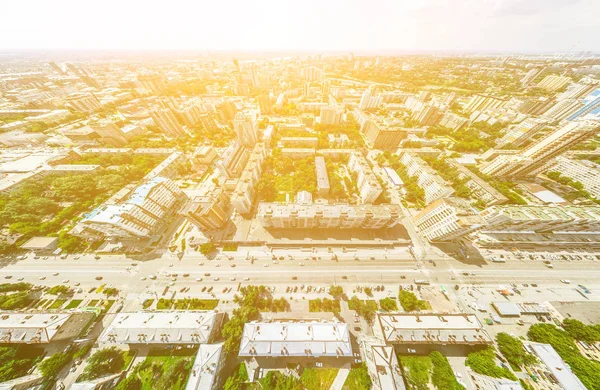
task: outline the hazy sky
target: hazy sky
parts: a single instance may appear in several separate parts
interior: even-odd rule
[[[571,49],[600,51],[600,0],[294,0],[164,0],[1,0],[2,20],[0,27],[0,49],[174,49],[247,50],[308,50],[312,51],[341,50],[407,50],[566,51]]]

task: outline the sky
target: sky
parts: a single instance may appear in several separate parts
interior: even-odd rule
[[[600,25],[600,0],[293,0],[76,0],[2,0],[0,8],[3,15],[0,25],[0,49],[85,50],[198,50],[225,51],[237,50],[252,51],[369,51],[373,52],[396,51],[416,52],[430,51],[559,52],[590,50],[600,52],[598,32]]]

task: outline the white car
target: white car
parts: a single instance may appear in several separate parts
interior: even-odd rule
[[[149,278],[152,280],[156,280],[157,278],[157,276],[155,275],[151,275]]]
[[[230,279],[231,281],[235,281],[237,279],[235,277],[231,277]]]
[[[69,283],[69,281],[70,280],[66,279],[61,282],[65,284]]]
[[[45,280],[47,278],[45,276],[41,276],[37,279],[41,280]]]
[[[265,268],[270,266],[268,265],[270,264],[264,264],[263,268],[264,266]]]
[[[216,264],[216,267],[221,267],[221,264]]]
[[[57,272],[53,273],[53,276],[58,276],[59,274],[60,273]]]
[[[198,263],[199,266],[203,266],[204,264],[204,262],[202,262]]]
[[[566,279],[562,279],[561,282],[561,283],[566,284],[570,284],[571,282],[571,281]]]
[[[301,266],[303,266],[306,265],[302,262],[298,264]]]
[[[219,277],[214,277],[213,281],[214,280],[215,281],[219,281]]]
[[[204,279],[200,278],[196,278],[197,283],[198,282],[200,282]]]
[[[245,277],[244,279],[245,281],[249,281],[251,279],[249,277]]]
[[[74,284],[75,286],[79,286],[80,284],[80,282],[75,282]]]
[[[144,281],[145,279],[146,281],[146,277],[141,277],[140,280]]]

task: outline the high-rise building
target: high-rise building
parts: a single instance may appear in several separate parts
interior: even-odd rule
[[[151,116],[156,125],[163,132],[167,135],[173,137],[184,135],[186,133],[174,114],[171,109],[167,108],[156,108],[151,112]]]
[[[600,88],[596,89],[590,94],[582,100],[583,107],[582,107],[567,118],[570,121],[575,120],[579,118],[596,119],[600,119]]]
[[[348,163],[348,168],[357,174],[357,178],[356,183],[360,199],[362,203],[371,203],[375,202],[383,190],[367,161],[360,153],[356,152],[350,155]]]
[[[401,141],[407,137],[407,132],[399,128],[390,128],[380,123],[377,123],[373,120],[368,120],[365,126],[364,132],[366,141],[369,146],[374,149],[389,150],[394,150],[398,148]]]
[[[258,101],[261,115],[267,115],[272,113],[272,107],[271,98],[269,94],[263,94],[258,96]]]
[[[231,204],[240,214],[247,215],[251,212],[254,201],[256,197],[256,186],[262,174],[262,166],[266,156],[266,149],[264,143],[257,143],[255,146],[243,172],[231,197]]]
[[[324,101],[326,101],[328,98],[330,94],[331,85],[331,81],[329,80],[324,80],[321,87],[321,93]]]
[[[565,76],[549,75],[537,84],[538,89],[539,88],[545,89],[549,91],[554,91],[559,90],[571,82],[571,78]]]
[[[412,117],[418,122],[420,126],[434,126],[438,124],[443,119],[444,113],[437,107],[431,104],[423,104],[421,108],[413,113]]]
[[[558,95],[558,100],[571,99],[579,99],[584,98],[591,93],[598,87],[597,83],[581,83],[575,84],[570,85],[568,89],[564,92]]]
[[[326,107],[321,107],[320,112],[320,124],[328,124],[333,125],[338,124],[341,122],[343,111],[335,106],[324,106]]]
[[[400,161],[406,168],[407,173],[409,176],[417,178],[417,185],[423,189],[424,193],[425,202],[430,203],[438,199],[451,195],[454,191],[454,189],[446,183],[444,179],[424,161],[415,154],[406,152],[401,152],[399,156],[400,157]]]
[[[526,74],[521,80],[522,85],[526,85],[528,84],[540,75],[545,69],[546,68],[534,68],[530,70],[529,70]]]
[[[307,81],[320,81],[323,77],[325,72],[321,69],[313,66],[310,67],[304,68],[302,70],[302,77]]]
[[[317,187],[318,195],[323,197],[329,195],[330,187],[327,169],[324,157],[318,155],[315,159],[315,166],[317,181]]]
[[[235,131],[237,136],[238,142],[248,147],[253,147],[257,143],[258,139],[258,127],[256,115],[255,111],[246,111],[244,112],[238,112],[233,122]]]
[[[485,225],[485,221],[473,207],[465,200],[458,198],[441,198],[430,204],[411,218],[417,230],[426,238],[430,241],[452,241],[476,230]]]
[[[529,118],[508,130],[500,141],[500,145],[510,145],[515,148],[521,147],[524,144],[545,127],[545,121],[539,119],[533,118]]]
[[[559,128],[522,151],[519,155],[503,156],[498,156],[487,165],[483,167],[482,172],[492,175],[501,176],[531,176],[536,175],[543,171],[549,163],[559,156],[565,151],[595,135],[600,127],[600,122],[594,121],[582,121],[570,122]],[[502,161],[498,160],[503,157]]]
[[[363,93],[359,105],[359,109],[364,110],[375,109],[382,103],[383,99],[377,92],[376,88],[369,86]]]
[[[449,111],[447,111],[444,115],[439,123],[442,126],[452,130],[457,130],[463,127],[467,123],[467,119]]]
[[[469,102],[465,105],[464,110],[465,112],[470,113],[477,111],[482,111],[487,109],[498,108],[505,106],[509,101],[508,99],[500,98],[481,94],[477,94],[472,97]]]
[[[138,81],[146,91],[154,93],[160,93],[165,89],[165,85],[162,79],[159,75],[153,74],[147,74],[138,76]]]
[[[221,228],[227,220],[228,216],[227,210],[229,203],[229,198],[223,189],[218,188],[213,191],[205,195],[194,198],[183,213],[195,225],[199,228],[205,231],[214,230]]]
[[[74,93],[65,98],[65,105],[69,108],[76,112],[80,112],[91,113],[100,109],[101,105],[100,101],[91,93]]]
[[[582,103],[575,99],[565,99],[559,101],[545,112],[542,116],[544,118],[551,122],[556,123],[561,121],[565,119],[576,112],[583,107]]]

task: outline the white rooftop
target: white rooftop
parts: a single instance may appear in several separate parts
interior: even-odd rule
[[[376,385],[374,388],[378,388],[384,390],[405,390],[406,388],[402,377],[402,373],[393,346],[378,345],[374,345],[366,341],[363,345],[365,349],[366,364],[370,374]]]
[[[239,356],[263,356],[270,357],[303,356],[321,357],[325,356],[340,357],[352,357],[352,350],[349,336],[348,325],[344,323],[320,322],[271,322],[267,323],[245,323],[240,349]]]
[[[0,316],[0,343],[49,343],[58,334],[60,329],[70,318],[72,314],[46,314],[10,313],[2,313]]]
[[[414,314],[392,313],[382,313],[377,316],[377,326],[381,331],[381,336],[388,343],[444,343],[467,344],[487,344],[492,342],[491,338],[483,328],[476,316],[472,314]]]
[[[185,389],[189,390],[212,389],[220,369],[223,342],[219,344],[201,344],[197,354]]]
[[[570,367],[565,363],[551,345],[538,343],[531,343],[530,346],[539,359],[553,375],[559,383],[562,388],[568,390],[586,390],[586,388],[576,375],[572,372]]]
[[[200,344],[209,342],[214,327],[221,314],[211,311],[179,311],[177,312],[149,312],[119,313],[102,334],[99,339],[101,343],[126,344],[152,344],[156,343],[181,344]]]

